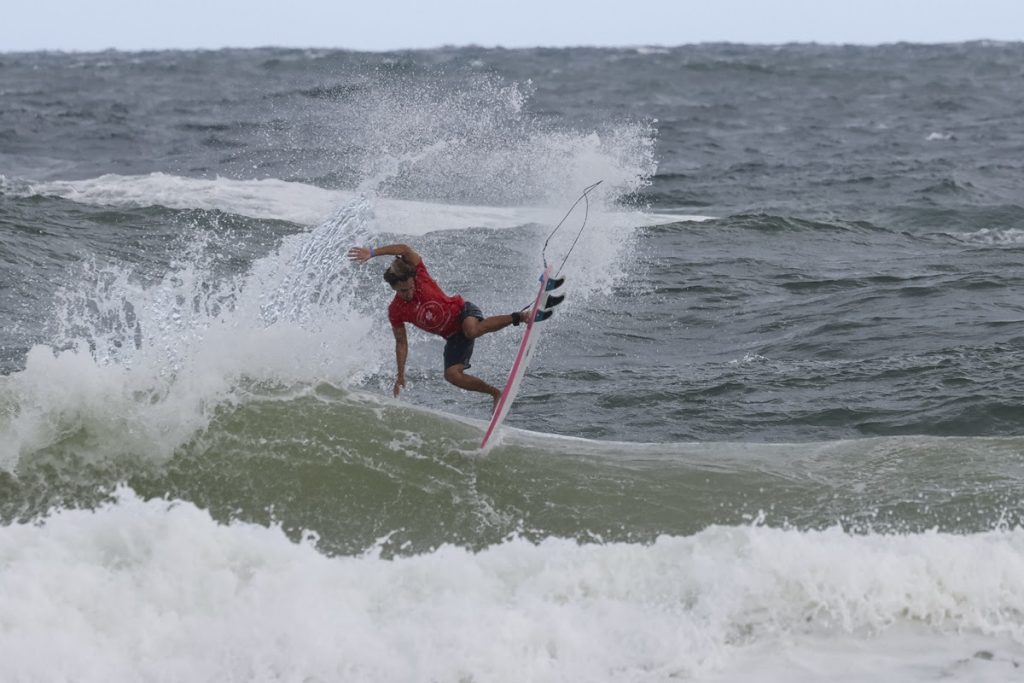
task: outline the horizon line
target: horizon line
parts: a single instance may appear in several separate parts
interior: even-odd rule
[[[51,54],[155,53],[160,52],[202,52],[274,50],[320,51],[380,54],[469,49],[501,51],[558,50],[585,49],[604,50],[675,49],[722,45],[756,47],[814,46],[823,47],[882,47],[903,45],[929,47],[978,44],[998,46],[1006,46],[1024,44],[1024,39],[1010,40],[983,38],[928,41],[908,40],[866,42],[803,40],[755,42],[727,40],[711,40],[670,44],[664,43],[570,44],[545,44],[508,46],[499,44],[461,43],[447,43],[431,46],[380,48],[354,48],[335,46],[282,44],[224,45],[217,47],[166,47],[126,48],[111,46],[103,48],[52,48],[44,47],[29,49],[0,50],[0,55]]]

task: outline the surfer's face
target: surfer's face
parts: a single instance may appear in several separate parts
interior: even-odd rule
[[[411,301],[415,294],[415,279],[410,278],[391,286],[397,294],[405,301]]]

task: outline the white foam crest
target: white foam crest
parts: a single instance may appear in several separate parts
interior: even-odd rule
[[[139,176],[109,174],[87,180],[43,182],[11,181],[12,194],[27,196],[38,194],[60,197],[88,205],[133,208],[155,206],[185,210],[215,210],[263,220],[282,220],[304,225],[317,225],[341,206],[347,205],[357,198],[357,193],[343,190],[328,190],[304,183],[271,179],[250,180],[221,178],[210,180],[153,173]],[[382,230],[402,235],[419,236],[435,231],[479,227],[498,230],[530,224],[554,225],[574,199],[575,194],[549,206],[496,206],[444,203],[374,197],[374,213]],[[605,206],[601,209],[618,218],[621,223],[636,226],[687,220],[706,220],[708,217],[670,214],[651,214]],[[581,172],[577,174],[584,180],[600,177],[598,172]],[[571,187],[578,193],[589,181]]]
[[[652,544],[584,544],[552,537],[536,545],[517,538],[477,553],[449,546],[418,556],[388,560],[375,556],[325,558],[309,542],[291,543],[280,530],[242,523],[219,524],[189,502],[142,501],[126,490],[115,503],[94,511],[56,511],[45,522],[0,526],[0,609],[6,625],[0,648],[5,674],[14,680],[130,681],[135,680],[381,680],[610,681],[714,677],[718,680],[766,680],[757,660],[776,658],[777,680],[895,680],[937,679],[979,680],[973,668],[954,665],[985,646],[992,667],[1024,656],[1024,531],[1018,529],[966,535],[851,536],[839,530],[801,531],[757,527],[709,528],[691,537],[662,537]],[[858,665],[856,672],[815,667],[845,659]]]
[[[352,200],[356,195],[351,192],[326,190],[308,184],[272,179],[239,180],[219,177],[214,179],[190,178],[157,172],[138,176],[107,174],[95,178],[71,181],[32,182],[26,185],[22,193],[62,197],[82,204],[128,208],[158,206],[174,209],[218,210],[259,219],[285,220],[305,225],[318,224],[337,207]]]
[[[1014,228],[1002,228],[998,229],[986,228],[970,233],[959,234],[953,235],[957,238],[971,243],[995,246],[1018,246],[1024,243],[1024,229]]]
[[[311,232],[287,237],[276,252],[256,262],[247,273],[218,280],[203,256],[214,251],[201,243],[156,284],[139,283],[129,272],[114,266],[87,268],[80,283],[63,291],[60,308],[61,318],[52,346],[37,346],[28,353],[25,370],[0,379],[0,396],[9,407],[0,420],[0,466],[11,471],[22,456],[86,429],[95,451],[105,457],[136,453],[161,460],[208,422],[218,406],[243,392],[245,382],[291,385],[330,381],[342,384],[372,371],[381,360],[378,348],[365,342],[377,316],[362,310],[353,294],[357,277],[343,255],[343,247],[363,238],[373,218],[365,201],[349,204]],[[86,453],[89,444],[79,444],[78,454]]]

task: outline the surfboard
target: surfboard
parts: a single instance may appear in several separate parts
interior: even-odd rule
[[[556,302],[561,302],[562,297],[549,296],[549,292],[561,286],[562,280],[552,280],[552,267],[548,266],[541,275],[539,289],[526,320],[526,327],[506,383],[480,445],[481,449],[485,451],[494,445],[497,440],[497,431],[507,415],[515,398],[540,336],[538,313],[550,315],[548,308],[549,298],[552,306]]]

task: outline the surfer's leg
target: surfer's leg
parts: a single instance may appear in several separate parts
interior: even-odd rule
[[[444,375],[446,380],[456,386],[463,389],[488,394],[496,401],[501,396],[501,391],[477,377],[464,373],[465,366],[461,364],[456,364],[445,368]]]
[[[505,328],[513,323],[513,315],[498,315],[480,319],[470,316],[465,318],[462,323],[463,334],[465,334],[467,338],[474,339],[485,334]]]
[[[514,323],[513,315],[499,315],[485,318],[480,308],[467,300],[464,305],[461,315],[462,335],[471,340],[488,333],[496,331]]]
[[[462,333],[458,333],[447,339],[444,351],[444,376],[447,381],[462,389],[489,394],[496,404],[501,394],[501,391],[475,376],[466,374],[465,370],[470,367],[470,361],[474,347],[474,340]]]

